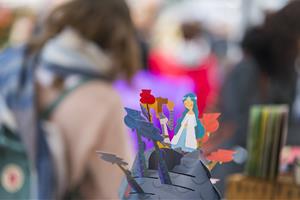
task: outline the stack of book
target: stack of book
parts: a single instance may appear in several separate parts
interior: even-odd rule
[[[246,175],[268,179],[276,179],[278,172],[280,157],[280,153],[286,139],[288,124],[288,106],[282,105],[272,105],[268,106],[262,105],[252,106],[250,113],[248,138],[247,139],[247,145],[249,156],[246,165],[245,171]]]

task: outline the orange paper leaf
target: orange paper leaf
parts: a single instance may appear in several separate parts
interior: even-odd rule
[[[233,156],[235,152],[236,151],[221,149],[220,149],[216,151],[211,153],[211,154],[206,157],[208,160],[213,161],[220,162],[224,163],[229,162],[233,160]]]
[[[218,119],[220,115],[220,113],[205,113],[202,118],[201,121],[206,131],[207,132],[212,133],[216,131],[219,127],[219,123]]]
[[[202,139],[202,142],[203,144],[207,142],[209,138],[208,134],[206,133]]]

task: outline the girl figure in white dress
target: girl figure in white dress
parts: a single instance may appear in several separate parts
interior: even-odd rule
[[[188,93],[190,94],[185,95],[183,99],[184,107],[185,105],[185,110],[182,115],[182,116],[178,121],[175,130],[175,134],[171,142],[171,145],[173,149],[177,148],[181,148],[183,150],[181,151],[191,152],[197,149],[198,145],[197,140],[201,139],[204,135],[205,131],[203,126],[200,121],[198,117],[197,97],[192,93]]]

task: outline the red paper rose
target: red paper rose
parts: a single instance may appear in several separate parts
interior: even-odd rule
[[[147,89],[143,89],[141,93],[140,94],[140,102],[143,104],[151,104],[155,103],[155,97],[151,94],[151,90]]]

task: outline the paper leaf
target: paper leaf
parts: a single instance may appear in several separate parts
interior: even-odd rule
[[[125,124],[130,128],[133,129],[137,129],[138,125],[136,121],[137,120],[144,120],[146,119],[141,116],[141,112],[140,111],[125,107],[125,112],[126,110],[127,114],[124,119]]]
[[[138,129],[138,133],[142,135],[142,136],[152,140],[159,141],[163,141],[163,137],[160,134],[160,130],[151,123],[146,121],[138,120],[137,119]]]
[[[206,131],[207,132],[212,133],[216,131],[219,127],[219,123],[218,119],[220,115],[220,113],[205,113],[202,118],[201,121]]]
[[[138,123],[137,125],[136,119],[135,119],[132,117],[128,115],[126,115],[124,119],[124,121],[127,127],[129,127],[131,129],[137,129],[138,127]]]
[[[235,151],[229,150],[220,149],[215,152],[213,152],[209,155],[206,158],[211,161],[221,162],[224,163],[229,162],[233,160]]]
[[[123,172],[126,176],[128,183],[131,187],[134,190],[138,193],[140,194],[144,193],[144,192],[140,185],[135,181],[134,177],[132,177],[131,172],[127,169],[122,166],[127,165],[129,164],[125,162],[124,163],[123,159],[118,157],[114,154],[104,152],[100,151],[96,151],[96,152],[103,161],[109,162],[113,164],[117,164],[119,167]]]
[[[138,145],[138,158],[137,163],[138,161],[137,173],[139,177],[143,177],[145,175],[146,167],[146,159],[144,154],[145,148],[145,143],[142,141],[141,136],[137,131]]]
[[[100,151],[95,152],[98,154],[101,159],[107,162],[114,164],[124,165],[128,165],[128,163],[124,162],[123,159],[118,157],[114,154],[104,152]]]
[[[202,144],[206,143],[208,141],[209,137],[207,133],[206,133],[202,139]]]
[[[125,107],[125,111],[128,113],[126,114],[132,117],[132,118],[141,120],[145,120],[141,115],[141,111],[140,111],[133,109]]]

